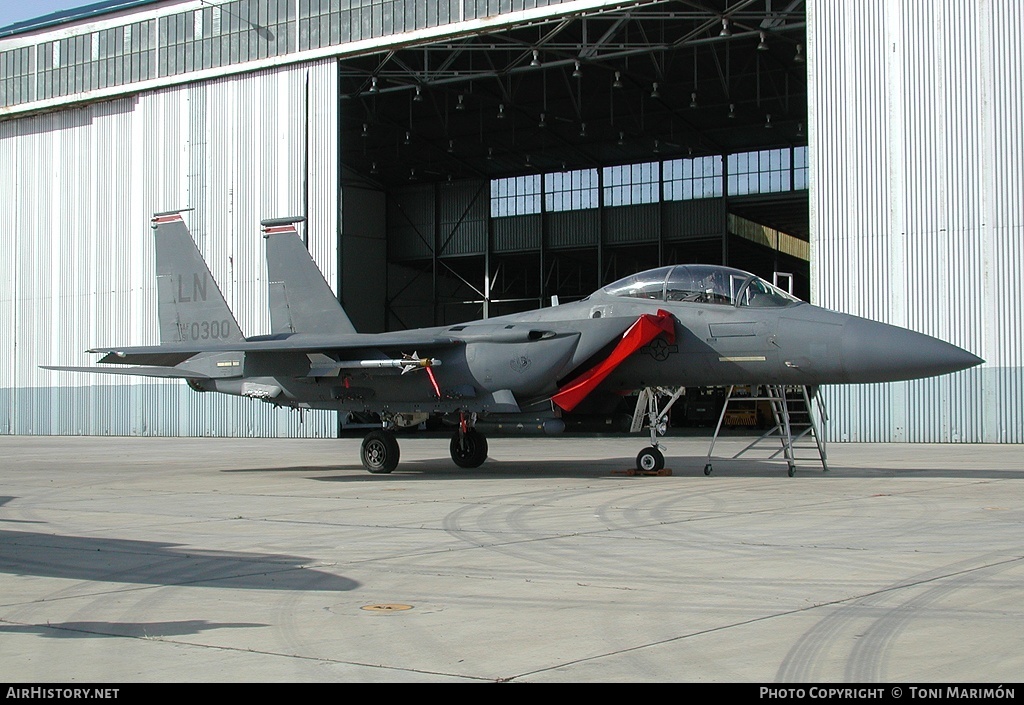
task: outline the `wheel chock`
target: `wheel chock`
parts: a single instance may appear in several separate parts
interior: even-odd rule
[[[668,468],[662,468],[657,470],[645,471],[639,470],[635,468],[631,468],[624,470],[614,470],[610,473],[613,475],[634,476],[672,476],[672,470]]]

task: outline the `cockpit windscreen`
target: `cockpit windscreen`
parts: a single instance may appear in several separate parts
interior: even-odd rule
[[[744,271],[715,265],[677,265],[650,270],[629,276],[605,287],[603,291],[608,295],[664,301],[681,301],[757,307],[778,307],[787,306],[799,301],[766,281]]]

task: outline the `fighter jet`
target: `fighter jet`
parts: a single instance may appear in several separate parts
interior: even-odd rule
[[[382,428],[368,432],[361,445],[361,462],[370,473],[391,473],[401,457],[395,430],[437,417],[452,424],[451,457],[460,468],[476,468],[487,459],[486,429],[531,428],[548,434],[564,430],[563,415],[588,407],[599,408],[628,394],[673,388],[742,385],[817,385],[888,382],[953,373],[983,363],[980,358],[947,342],[909,330],[813,306],[748,272],[718,265],[671,265],[634,274],[604,287],[580,301],[500,317],[445,326],[375,334],[358,333],[296,233],[297,218],[264,220],[272,333],[245,338],[179,212],[154,214],[160,345],[92,348],[89,352],[103,355],[94,367],[43,366],[47,369],[180,378],[197,392],[216,392],[252,398],[281,407],[369,413],[379,416]],[[656,439],[657,405],[647,413],[652,445],[637,455],[637,468],[663,467],[664,459]]]

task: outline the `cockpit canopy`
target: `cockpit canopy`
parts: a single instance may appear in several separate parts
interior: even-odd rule
[[[664,301],[683,301],[757,307],[784,307],[800,301],[757,276],[741,270],[713,265],[675,265],[650,270],[629,276],[604,287],[601,291],[607,295]]]

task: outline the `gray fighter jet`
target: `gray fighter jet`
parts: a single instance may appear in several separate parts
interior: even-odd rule
[[[281,407],[378,414],[383,427],[366,435],[361,447],[361,462],[372,473],[389,473],[399,465],[399,448],[394,429],[441,417],[455,428],[450,448],[453,461],[462,468],[479,467],[488,456],[484,429],[530,428],[550,434],[564,430],[563,414],[589,406],[596,409],[631,393],[672,388],[762,384],[807,386],[898,381],[956,372],[984,362],[967,351],[927,335],[810,305],[750,273],[714,265],[675,265],[637,273],[602,288],[581,301],[474,322],[398,332],[359,334],[296,234],[296,218],[264,220],[272,333],[245,338],[178,212],[154,215],[160,344],[155,346],[95,348],[100,365],[87,367],[44,366],[48,369],[181,378],[196,392],[217,392],[254,398]],[[665,462],[656,442],[657,405],[649,414],[652,444],[637,455],[638,468],[660,467]]]

